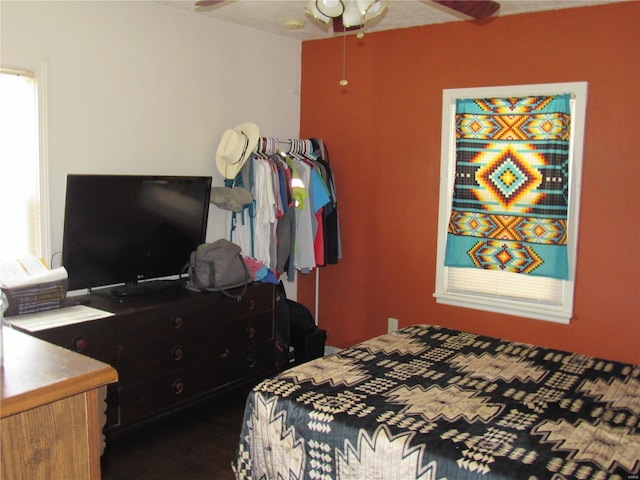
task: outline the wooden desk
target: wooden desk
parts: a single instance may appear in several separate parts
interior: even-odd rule
[[[9,480],[62,479],[100,479],[100,456],[104,446],[102,431],[104,420],[106,385],[118,381],[117,372],[109,365],[51,344],[6,327],[3,331],[4,349],[4,363],[0,379],[0,478]]]

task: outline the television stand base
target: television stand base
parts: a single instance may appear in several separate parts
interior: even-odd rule
[[[102,296],[109,296],[117,298],[142,296],[162,292],[183,290],[185,283],[185,279],[173,279],[171,280],[153,280],[132,284],[128,284],[98,290],[91,292]]]

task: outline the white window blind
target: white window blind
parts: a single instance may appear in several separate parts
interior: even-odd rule
[[[450,291],[460,293],[479,294],[498,299],[527,301],[538,304],[562,305],[562,280],[542,277],[535,277],[491,270],[456,268],[448,267],[447,272],[447,284]],[[512,277],[518,275],[516,279]]]
[[[561,323],[569,323],[573,313],[573,302],[579,209],[583,138],[587,93],[587,82],[478,88],[447,90],[443,91],[443,118],[437,259],[435,296],[438,303],[501,313]],[[448,223],[451,213],[455,168],[455,105],[457,99],[470,98],[520,97],[525,96],[562,94],[571,93],[571,139],[569,155],[569,197],[567,223],[568,237],[569,279],[565,280],[474,268],[457,268],[444,266],[444,260]]]

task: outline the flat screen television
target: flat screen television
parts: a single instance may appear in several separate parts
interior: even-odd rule
[[[143,281],[171,277],[179,274],[198,245],[205,242],[212,177],[184,176],[99,175],[72,174],[67,176],[62,251],[62,264],[68,272],[69,290],[87,289],[123,284],[122,288],[110,288],[113,295],[137,294],[146,290],[140,287]],[[164,282],[154,282],[159,286]]]

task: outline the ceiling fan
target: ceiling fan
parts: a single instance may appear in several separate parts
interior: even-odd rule
[[[310,0],[305,8],[308,15],[326,24],[332,22],[333,32],[342,32],[361,29],[366,23],[382,14],[388,6],[388,0]],[[476,20],[484,20],[494,15],[500,8],[500,4],[492,0],[431,0],[432,2],[455,11]],[[194,4],[198,7],[208,7],[223,3],[229,0],[197,0]]]

